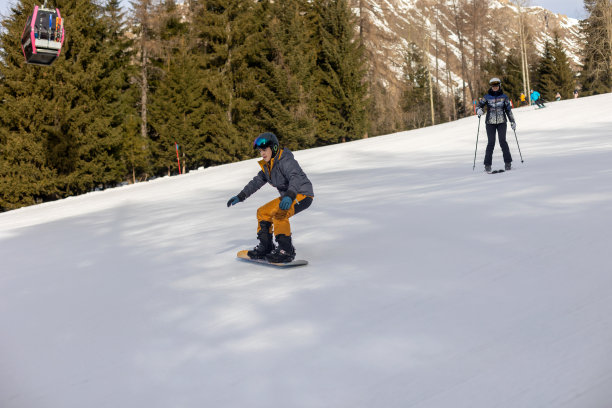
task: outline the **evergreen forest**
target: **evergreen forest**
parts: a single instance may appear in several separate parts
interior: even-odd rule
[[[255,157],[251,142],[260,133],[268,130],[277,134],[283,146],[295,150],[344,142],[384,133],[381,110],[373,108],[386,90],[370,79],[367,53],[359,35],[359,23],[348,0],[192,0],[180,3],[173,0],[132,0],[127,9],[119,0],[48,0],[61,11],[67,31],[60,56],[51,66],[26,65],[20,42],[26,20],[38,3],[34,0],[18,0],[1,20],[0,48],[0,212],[102,189]],[[529,63],[529,75],[550,101],[558,90],[567,99],[579,85],[585,95],[611,91],[610,63],[605,15],[606,0],[584,0],[591,17],[582,21],[585,38],[582,76],[573,71],[559,38],[547,42],[543,53]],[[391,128],[403,130],[427,126],[471,114],[470,101],[461,100],[459,91],[447,98],[433,78],[426,49],[411,42],[405,51],[401,95],[402,120]],[[493,54],[478,67],[483,84],[492,76],[503,78],[505,92],[516,101],[524,88],[518,48]]]

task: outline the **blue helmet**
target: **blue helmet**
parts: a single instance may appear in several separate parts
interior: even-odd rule
[[[253,142],[253,149],[264,149],[270,147],[272,151],[273,158],[277,153],[279,149],[279,143],[277,138],[275,134],[271,132],[264,132],[259,135]]]

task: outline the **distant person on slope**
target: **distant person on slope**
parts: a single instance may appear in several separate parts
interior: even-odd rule
[[[503,153],[503,157],[505,164],[505,170],[510,170],[512,159],[506,137],[507,124],[506,115],[510,122],[513,130],[517,129],[513,114],[511,110],[512,108],[508,96],[504,94],[501,88],[501,80],[498,78],[492,78],[489,82],[491,87],[488,92],[480,100],[477,114],[479,118],[484,114],[483,108],[487,106],[486,124],[486,128],[488,140],[484,162],[485,170],[490,173],[491,171],[493,153],[496,139],[496,131],[498,136],[500,145]]]
[[[295,249],[292,244],[291,232],[289,218],[311,206],[314,197],[313,186],[305,174],[289,149],[279,147],[278,139],[274,133],[268,132],[259,135],[253,142],[253,148],[259,150],[262,159],[259,163],[261,169],[255,177],[245,186],[241,192],[231,198],[227,203],[227,208],[243,201],[268,183],[279,190],[280,196],[264,205],[257,210],[257,218],[258,222],[257,235],[260,243],[252,250],[248,251],[248,256],[252,259],[264,259],[274,263],[289,263],[295,258]],[[279,246],[275,248],[272,238],[273,233]]]
[[[531,91],[531,98],[532,102],[536,104],[539,108],[543,108],[546,107],[543,102],[542,102],[540,93],[536,91],[532,90]]]

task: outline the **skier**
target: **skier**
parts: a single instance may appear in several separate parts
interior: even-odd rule
[[[504,94],[501,88],[501,80],[498,78],[492,78],[489,82],[491,87],[488,92],[480,100],[477,114],[479,118],[484,114],[483,108],[487,106],[486,124],[486,128],[488,140],[484,162],[485,171],[489,173],[491,172],[492,159],[497,133],[502,151],[505,165],[505,170],[511,170],[512,159],[506,137],[507,124],[506,115],[510,122],[513,130],[517,129],[513,114],[511,110],[512,108],[508,96]]]
[[[298,213],[308,208],[312,203],[314,196],[312,184],[305,174],[289,149],[285,148],[279,148],[279,143],[275,133],[266,132],[259,135],[253,142],[253,149],[259,149],[262,159],[259,163],[261,169],[258,173],[237,195],[232,197],[227,203],[227,208],[243,201],[267,183],[278,189],[280,196],[257,209],[257,218],[258,222],[257,235],[260,243],[252,250],[248,251],[248,256],[252,259],[266,259],[270,262],[277,263],[290,263],[295,257],[295,249],[292,242],[289,218]],[[272,238],[274,232],[278,248],[274,244]]]
[[[539,92],[532,90],[531,91],[531,98],[532,102],[536,104],[539,108],[543,108],[546,107],[542,101],[540,97],[541,96]]]
[[[526,97],[524,93],[521,93],[520,98],[520,102],[519,106],[522,106],[526,104]]]
[[[561,96],[559,92],[557,92],[555,96],[555,100],[558,101],[562,100],[561,99]]]

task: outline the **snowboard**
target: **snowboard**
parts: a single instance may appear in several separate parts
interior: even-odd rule
[[[499,170],[494,170],[489,173],[490,174],[495,174],[505,172],[505,170],[503,169],[497,169]]]
[[[302,266],[306,266],[309,262],[305,260],[295,260],[291,262],[287,263],[273,263],[268,261],[264,259],[251,259],[247,254],[248,250],[242,250],[237,253],[237,259],[241,261],[259,264],[267,266],[275,267],[280,268],[289,268]]]

